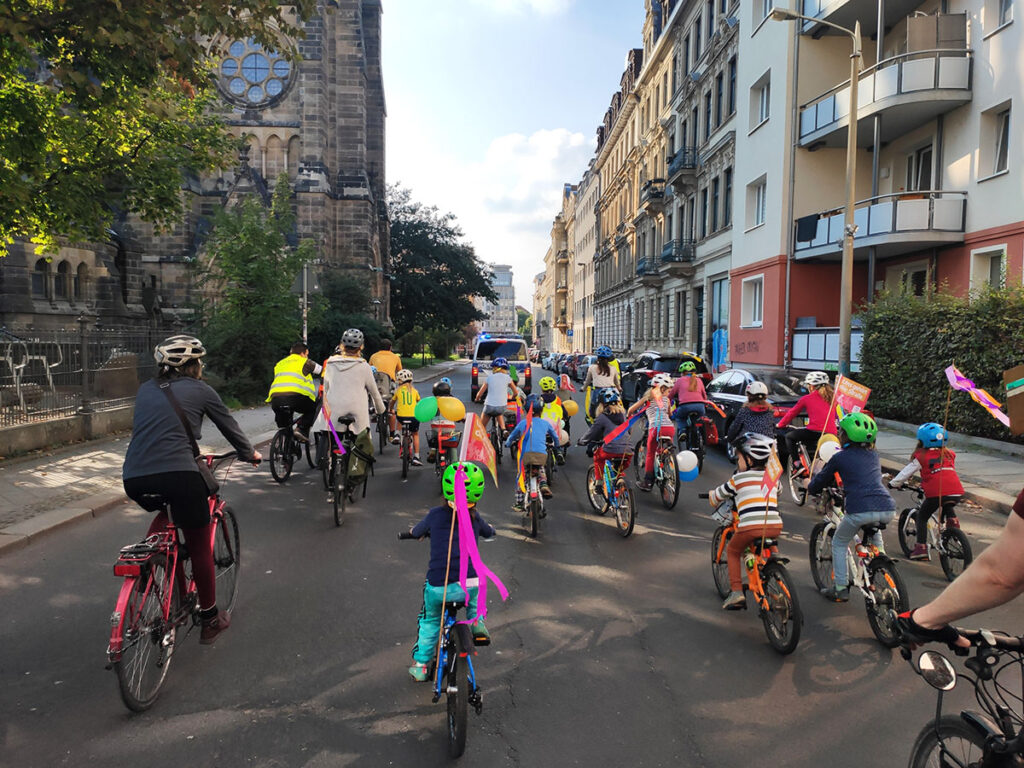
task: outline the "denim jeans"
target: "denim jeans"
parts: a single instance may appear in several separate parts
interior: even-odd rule
[[[413,659],[418,663],[429,664],[435,658],[441,625],[441,617],[443,609],[443,599],[449,602],[465,600],[466,595],[458,583],[448,583],[446,595],[444,586],[434,586],[424,583],[423,602],[418,618],[418,636],[412,652]],[[466,612],[466,619],[475,619],[477,615],[477,606],[478,590],[476,586],[477,578],[469,578],[467,582],[469,597]]]
[[[671,416],[673,422],[675,426],[677,435],[685,436],[687,427],[687,416],[690,414],[696,414],[703,418],[706,412],[704,404],[693,402],[680,404],[674,411]]]
[[[885,511],[871,511],[844,515],[835,531],[832,546],[834,581],[836,588],[842,588],[849,585],[849,579],[847,553],[848,546],[861,527],[867,524],[882,523],[887,523],[892,520],[895,514],[893,510]],[[880,531],[874,538],[874,544],[881,549],[884,548]]]

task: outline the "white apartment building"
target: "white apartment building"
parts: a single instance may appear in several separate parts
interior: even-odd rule
[[[574,211],[574,235],[571,248],[573,313],[571,324],[575,346],[586,353],[592,351],[598,344],[595,338],[594,287],[594,263],[599,240],[597,209],[600,193],[600,177],[588,168],[576,189]]]
[[[551,290],[551,282],[546,272],[539,272],[534,278],[533,314],[534,338],[534,345],[541,350],[552,350],[553,332],[553,294]]]
[[[518,328],[518,320],[515,308],[515,294],[513,282],[513,273],[510,265],[488,265],[491,272],[491,287],[499,297],[497,302],[484,301],[482,311],[489,316],[483,323],[485,329],[497,331],[510,331],[515,332]]]

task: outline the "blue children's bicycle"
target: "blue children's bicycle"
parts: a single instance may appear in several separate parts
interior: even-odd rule
[[[593,463],[588,468],[586,478],[588,499],[597,515],[606,515],[609,511],[613,512],[617,529],[624,538],[630,536],[634,529],[636,517],[636,507],[632,491],[628,486],[625,475],[633,454],[628,453],[620,457],[614,457],[605,461],[602,480],[597,482]]]

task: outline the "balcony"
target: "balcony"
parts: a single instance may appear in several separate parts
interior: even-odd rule
[[[877,3],[866,3],[859,0],[802,0],[800,11],[804,15],[837,24],[848,29],[852,29],[859,20],[866,36],[876,28],[878,8]],[[901,20],[914,12],[921,4],[921,0],[886,0],[883,6],[885,28],[889,29]],[[810,34],[816,36],[823,34],[840,34],[820,24],[811,22],[803,22],[802,30],[804,34]]]
[[[696,188],[696,171],[699,164],[698,152],[695,147],[682,147],[667,158],[668,167],[667,172],[668,182],[677,193],[692,191]]]
[[[567,293],[568,287],[567,282],[563,281],[559,281],[556,285],[556,293]]]
[[[565,331],[568,327],[567,316],[565,315],[560,315],[555,322],[555,327],[561,331]]]
[[[693,263],[695,259],[695,243],[691,240],[676,239],[667,242],[663,248],[660,256],[661,268],[665,270],[670,277],[691,278],[695,271]]]
[[[644,183],[640,192],[640,204],[642,209],[649,213],[661,212],[664,208],[665,202],[665,179],[651,179]]]
[[[855,254],[873,245],[879,257],[893,256],[935,246],[962,243],[964,239],[966,206],[966,191],[934,191],[889,194],[861,201],[856,204],[854,218],[857,229],[854,239]],[[841,253],[845,212],[841,209],[820,213],[815,238],[809,242],[796,242],[794,255],[797,259],[838,257]]]
[[[903,54],[885,60],[863,72],[858,85],[859,121],[882,112],[881,139],[884,144],[972,100],[972,59],[970,49],[936,49]],[[801,107],[799,124],[800,146],[811,149],[845,146],[850,111],[849,80]],[[859,130],[858,145],[865,148],[873,142],[872,130]]]
[[[830,370],[834,371],[838,369],[839,327],[816,327],[814,328],[794,328],[792,338],[792,366],[797,369],[808,370]],[[851,372],[859,371],[859,355],[863,339],[863,331],[859,328],[851,328]]]
[[[558,251],[556,255],[556,263],[563,264],[567,264],[569,261],[569,255],[567,249],[563,249]]]
[[[662,277],[659,271],[659,262],[657,257],[643,257],[637,263],[636,274],[642,284],[648,286],[659,285],[662,281]]]

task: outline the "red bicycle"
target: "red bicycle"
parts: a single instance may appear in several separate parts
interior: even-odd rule
[[[188,553],[178,529],[174,525],[168,503],[163,496],[154,494],[141,497],[140,506],[150,511],[164,511],[167,515],[168,527],[142,541],[122,548],[113,569],[115,575],[124,579],[111,620],[107,668],[116,672],[122,699],[129,709],[140,712],[152,707],[165,680],[178,638],[178,630],[184,630],[186,635],[200,623],[198,597]],[[239,532],[234,513],[218,493],[209,498],[218,605],[229,613],[235,604],[240,563]],[[237,456],[236,451],[225,454],[206,456],[207,465],[213,470]]]

